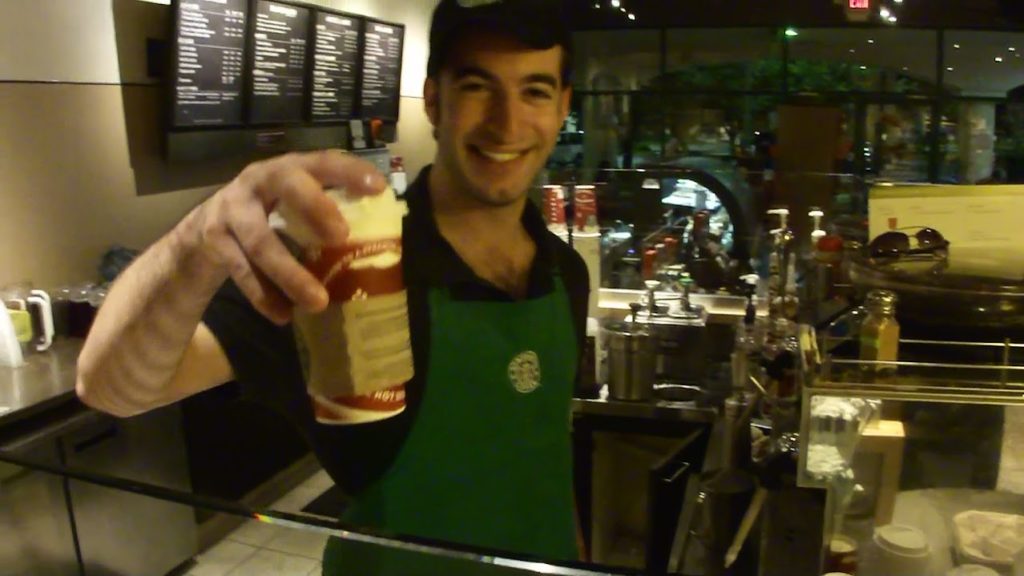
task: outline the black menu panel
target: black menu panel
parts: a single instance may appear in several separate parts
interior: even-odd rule
[[[361,23],[360,19],[345,15],[317,12],[314,42],[312,79],[311,116],[314,121],[348,120],[352,117],[356,94],[360,32]]]
[[[303,117],[306,77],[305,71],[310,12],[307,8],[266,0],[256,0],[252,63],[252,77],[250,97],[249,122],[256,124],[301,122]]]
[[[247,0],[182,0],[177,4],[174,72],[175,84],[172,122],[175,127],[192,127],[238,125],[242,123],[243,64],[247,10]]]
[[[397,120],[399,113],[400,86],[404,33],[404,26],[367,21],[365,35],[361,97],[361,113],[363,118],[377,118],[387,120]]]

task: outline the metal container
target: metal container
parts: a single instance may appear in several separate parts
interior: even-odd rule
[[[656,341],[648,331],[635,329],[631,323],[617,322],[605,326],[608,345],[609,379],[609,397],[616,400],[637,401],[647,401],[653,399],[653,387],[656,371]]]

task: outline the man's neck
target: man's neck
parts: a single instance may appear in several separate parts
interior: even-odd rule
[[[455,184],[445,177],[442,171],[435,168],[430,171],[429,189],[435,220],[441,233],[450,241],[461,238],[473,238],[479,242],[488,243],[488,239],[502,239],[515,238],[524,232],[521,222],[522,214],[527,200],[525,196],[517,201],[503,206],[490,205],[479,201],[468,194],[459,192]]]
[[[429,190],[436,224],[440,233],[460,257],[476,275],[505,291],[515,298],[523,298],[527,294],[530,270],[536,251],[536,245],[523,225],[521,220],[526,200],[525,196],[512,204],[501,206],[487,205],[458,190],[455,184],[446,180],[441,172],[432,169],[429,182]]]

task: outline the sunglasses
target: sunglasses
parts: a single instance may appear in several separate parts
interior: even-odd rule
[[[934,229],[926,227],[911,227],[886,232],[873,239],[868,246],[868,250],[871,257],[880,259],[889,258],[898,258],[911,255],[928,255],[944,257],[950,242],[944,238],[941,233]],[[914,235],[910,236],[901,230],[912,230],[918,229]],[[911,236],[917,242],[915,247],[911,247]]]

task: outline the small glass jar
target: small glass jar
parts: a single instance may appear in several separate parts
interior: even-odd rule
[[[889,290],[873,290],[868,294],[865,306],[867,313],[859,330],[860,360],[872,362],[894,362],[898,361],[900,327],[895,315],[897,295]],[[866,370],[877,375],[892,375],[896,373],[896,365],[873,364],[864,366]]]

